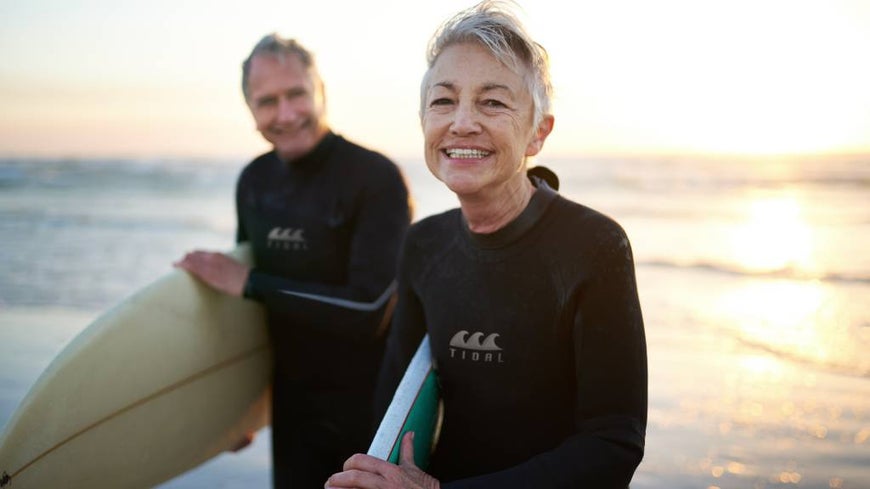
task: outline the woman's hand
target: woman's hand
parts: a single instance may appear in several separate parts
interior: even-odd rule
[[[413,432],[409,432],[404,435],[401,443],[400,458],[399,466],[368,455],[358,454],[352,456],[344,463],[343,472],[331,476],[325,485],[326,489],[350,488],[359,489],[440,489],[440,482],[414,465],[413,446]]]

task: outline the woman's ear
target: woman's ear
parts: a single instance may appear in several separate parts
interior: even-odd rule
[[[543,116],[536,129],[534,136],[527,146],[525,156],[529,157],[537,155],[541,150],[543,148],[544,142],[553,129],[554,123],[554,117],[548,114]]]

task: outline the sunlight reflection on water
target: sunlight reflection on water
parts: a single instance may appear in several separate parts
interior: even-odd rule
[[[797,196],[789,193],[783,195],[755,198],[746,202],[746,217],[744,222],[733,230],[730,242],[735,260],[745,269],[753,271],[773,271],[787,269],[809,270],[813,268],[813,254],[814,250],[813,229],[803,216],[803,205]]]
[[[727,291],[718,297],[716,312],[724,322],[738,328],[738,339],[744,343],[780,356],[844,370],[861,375],[870,374],[870,359],[866,358],[861,341],[855,341],[859,329],[867,329],[859,324],[859,317],[851,318],[845,305],[840,303],[840,298],[821,282],[785,280],[765,281],[756,280],[745,282],[742,286]]]

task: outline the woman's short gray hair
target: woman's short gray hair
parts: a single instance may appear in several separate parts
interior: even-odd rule
[[[430,85],[430,78],[433,66],[444,49],[456,43],[469,42],[477,42],[486,47],[500,62],[522,76],[533,99],[534,115],[534,124],[540,123],[544,115],[549,114],[552,94],[552,86],[549,70],[549,60],[546,50],[529,35],[520,21],[513,15],[505,2],[494,0],[485,0],[472,7],[460,12],[442,24],[434,34],[430,40],[427,52],[427,69],[421,84],[421,96],[420,115],[422,119],[425,108],[425,98]]]
[[[263,37],[255,46],[249,55],[244,61],[242,65],[242,88],[245,99],[249,100],[249,79],[252,60],[259,55],[270,55],[279,57],[283,57],[289,55],[297,55],[305,68],[316,72],[316,66],[314,55],[307,49],[294,39],[290,39],[284,38],[274,32]]]

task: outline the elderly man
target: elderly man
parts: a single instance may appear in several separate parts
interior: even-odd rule
[[[371,436],[371,402],[393,300],[398,251],[410,221],[409,194],[398,167],[383,155],[355,144],[331,131],[326,121],[324,87],[311,53],[295,41],[270,34],[262,39],[243,63],[242,89],[258,130],[274,148],[246,165],[237,182],[237,242],[250,242],[256,265],[253,270],[219,253],[195,250],[176,264],[220,291],[262,302],[266,309],[275,358],[273,386],[272,433],[274,487],[319,488],[350,454],[366,448]]]

